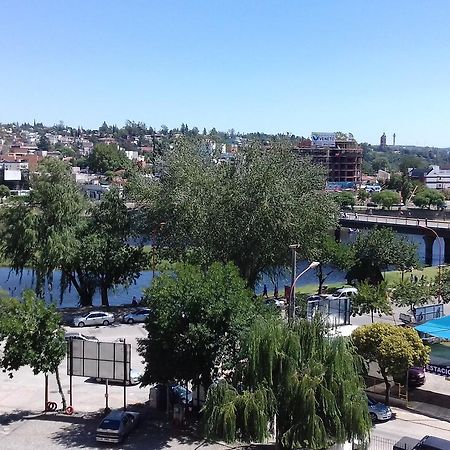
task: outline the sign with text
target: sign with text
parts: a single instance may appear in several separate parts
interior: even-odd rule
[[[313,132],[311,136],[312,145],[316,147],[335,147],[335,133]]]
[[[434,374],[446,377],[450,377],[450,366],[428,364],[424,367],[427,372],[434,373]]]
[[[67,375],[99,378],[120,381],[129,381],[130,377],[131,359],[131,345],[120,342],[108,342],[86,341],[73,339],[68,342]]]

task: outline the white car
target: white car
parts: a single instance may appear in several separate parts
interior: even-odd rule
[[[98,311],[94,311],[81,316],[75,317],[73,321],[73,325],[77,327],[81,327],[93,325],[102,325],[107,326],[111,324],[115,321],[114,315],[111,313]]]
[[[97,342],[98,340],[95,336],[91,336],[85,335],[79,332],[69,332],[65,333],[65,340],[67,341],[74,340],[93,341]]]
[[[327,299],[335,299],[346,298],[350,298],[358,294],[358,292],[357,288],[353,287],[349,287],[345,288],[341,288],[337,290],[332,294],[328,296],[327,295]]]
[[[140,323],[145,322],[148,317],[150,313],[150,309],[148,308],[142,308],[135,311],[128,313],[124,315],[122,321],[125,323],[132,324],[136,322],[136,323]]]

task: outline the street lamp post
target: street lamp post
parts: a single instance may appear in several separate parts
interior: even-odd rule
[[[292,281],[291,286],[289,291],[288,318],[289,322],[293,321],[295,314],[295,285],[299,278],[303,275],[309,270],[318,266],[320,263],[315,261],[310,263],[308,267],[299,274],[296,274],[296,255],[297,257],[296,251],[299,245],[296,244],[288,246],[292,249]]]
[[[442,295],[441,289],[442,285],[441,280],[441,276],[442,254],[442,244],[439,236],[435,230],[427,226],[421,225],[419,225],[419,227],[427,230],[433,233],[437,240],[439,250],[438,263],[438,300],[441,301],[441,293]]]

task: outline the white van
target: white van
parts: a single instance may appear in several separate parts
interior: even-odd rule
[[[356,295],[358,292],[357,288],[353,287],[348,287],[346,288],[341,288],[337,290],[334,294],[330,294],[327,298],[333,299],[346,298],[350,298]]]

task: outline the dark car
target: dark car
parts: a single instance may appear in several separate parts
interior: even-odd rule
[[[129,411],[117,410],[109,413],[100,423],[97,428],[96,435],[96,439],[98,442],[119,443],[137,426],[139,419],[139,413]]]
[[[192,392],[185,387],[179,384],[170,384],[170,399],[172,404],[178,403],[185,405],[192,405]]]
[[[425,382],[426,378],[425,375],[425,371],[423,367],[413,367],[409,369],[408,374],[408,386],[411,387],[417,387],[422,386]]]

